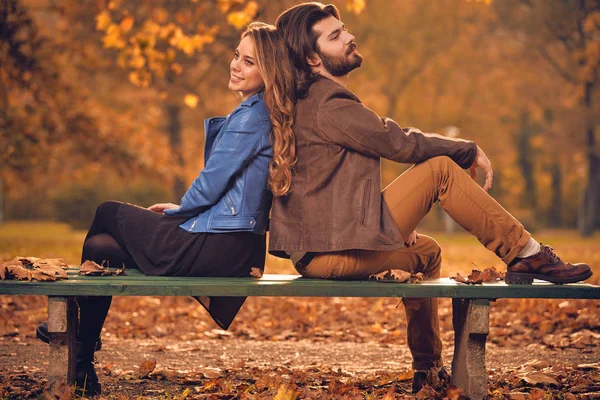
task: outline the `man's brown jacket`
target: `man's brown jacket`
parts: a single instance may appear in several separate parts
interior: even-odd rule
[[[403,163],[418,163],[436,156],[448,156],[463,168],[468,168],[475,159],[477,150],[474,142],[448,138],[435,134],[428,134],[412,128],[402,128],[393,120],[380,117],[362,104],[352,92],[341,85],[326,78],[319,78],[310,86],[307,98],[297,100],[293,130],[296,137],[298,161],[293,170],[292,191],[288,195],[274,198],[271,214],[269,251],[275,255],[286,257],[286,253],[307,251],[316,252],[338,251],[347,249],[394,250],[403,247],[403,239],[381,194],[380,171],[380,159],[384,158]]]

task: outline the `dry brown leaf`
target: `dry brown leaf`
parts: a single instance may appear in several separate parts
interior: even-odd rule
[[[152,359],[154,360],[149,360],[142,362],[138,368],[138,376],[141,377],[146,377],[155,369],[157,364],[157,359]]]
[[[256,278],[262,278],[263,276],[263,270],[259,268],[253,267],[251,267],[250,276]]]
[[[456,280],[456,282],[468,284],[480,284],[484,282],[494,282],[504,279],[504,273],[497,271],[495,267],[493,266],[482,271],[477,269],[473,269],[470,275],[466,278],[457,273],[456,276],[450,278]]]
[[[409,280],[411,276],[411,273],[401,270],[387,270],[380,273],[370,275],[368,279],[378,281],[388,281],[392,282],[403,283]]]
[[[125,271],[125,265],[123,264],[122,268],[118,270],[111,270],[108,268],[104,267],[104,265],[100,265],[95,262],[90,260],[87,260],[81,265],[79,274],[85,276],[102,276],[111,275],[115,276],[119,275],[123,275]]]
[[[101,274],[105,272],[107,270],[103,267],[105,266],[100,265],[95,262],[90,260],[86,260],[80,267],[80,275]]]
[[[26,280],[31,281],[31,271],[26,268],[22,266],[16,265],[11,265],[7,267],[7,272],[8,272],[7,276],[11,276],[17,279],[18,280]]]
[[[415,274],[412,274],[411,279],[408,281],[411,283],[418,283],[422,282],[425,278],[424,274],[420,272],[419,272]]]
[[[421,390],[414,397],[418,400],[425,400],[438,399],[440,398],[437,392],[430,386],[426,384],[421,388]]]
[[[547,374],[540,372],[535,372],[531,373],[524,374],[519,376],[526,384],[534,386],[540,385],[545,386],[550,385],[555,386],[559,386],[559,384],[554,378]]]
[[[29,273],[31,273],[31,277],[33,280],[42,281],[55,281],[56,279],[55,275],[50,275],[46,274],[39,270],[33,270]]]
[[[50,258],[48,259],[38,259],[33,262],[32,263],[33,267],[37,267],[41,268],[46,267],[56,267],[65,270],[69,269],[68,265],[67,265],[63,259],[60,259]]]
[[[459,400],[463,395],[464,397],[464,393],[463,389],[459,388],[454,385],[451,385],[446,388],[445,394],[445,398],[449,400]]]
[[[529,392],[529,395],[528,400],[544,400],[545,396],[545,391],[541,389],[535,388]]]

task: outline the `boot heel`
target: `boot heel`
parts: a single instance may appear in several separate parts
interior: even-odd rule
[[[528,275],[530,274],[516,273],[507,271],[505,275],[505,282],[508,284],[527,284],[529,285],[533,283],[534,278],[530,276]]]

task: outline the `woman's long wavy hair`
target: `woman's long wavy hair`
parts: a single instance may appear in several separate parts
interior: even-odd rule
[[[295,86],[294,71],[286,45],[280,33],[275,26],[259,22],[252,22],[243,33],[242,38],[249,36],[254,41],[256,65],[265,85],[264,98],[266,106],[269,110],[272,127],[270,138],[274,154],[269,166],[269,187],[275,196],[283,196],[291,190],[292,182],[292,168],[296,162],[296,142],[292,127],[294,120]]]

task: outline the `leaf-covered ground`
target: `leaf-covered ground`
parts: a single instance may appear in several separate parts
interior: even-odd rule
[[[148,398],[166,399],[193,398],[233,399],[354,398],[459,398],[459,393],[449,388],[414,396],[409,392],[412,374],[406,342],[404,312],[398,299],[331,298],[249,298],[229,332],[219,331],[202,308],[191,298],[115,298],[103,332],[104,347],[97,355],[99,375],[107,398],[119,399]],[[600,302],[580,300],[503,300],[492,303],[487,359],[491,399],[551,399],[600,398]],[[0,398],[41,398],[47,369],[47,346],[34,338],[35,325],[46,319],[46,299],[38,296],[0,296]],[[475,263],[481,269],[492,266],[504,270],[502,263],[467,235],[460,234],[449,238],[436,235],[444,251],[443,276],[469,273]],[[62,240],[40,234],[42,244],[36,248],[30,231],[30,244],[13,233],[9,244],[1,238],[7,233],[0,228],[0,260],[21,256],[57,257],[66,252],[68,263],[76,263],[79,232],[65,232]],[[592,264],[595,274],[588,282],[600,284],[600,236],[582,240],[570,232],[541,232],[537,238],[554,246],[563,258],[584,260]],[[442,299],[440,313],[445,362],[451,364],[453,337],[450,300]],[[266,273],[291,273],[289,265],[270,258]]]

